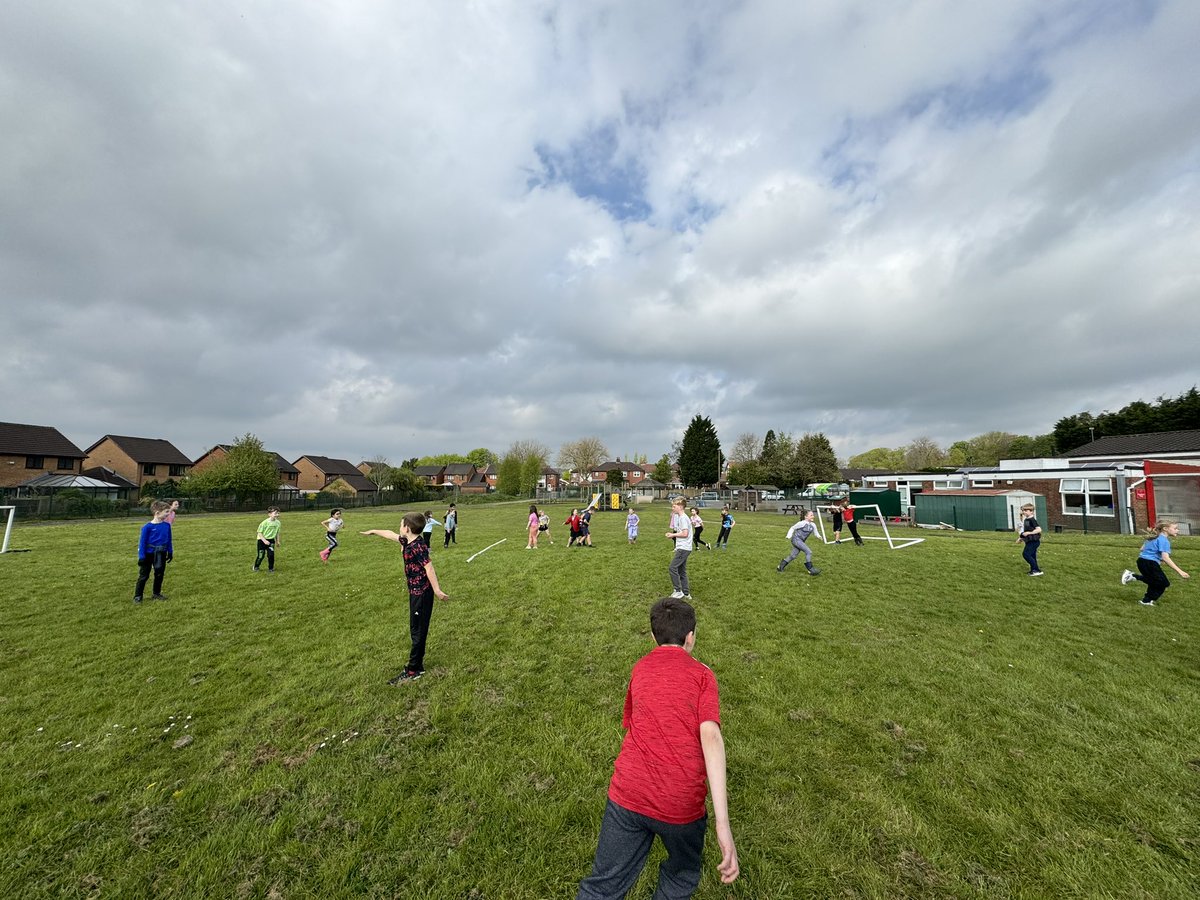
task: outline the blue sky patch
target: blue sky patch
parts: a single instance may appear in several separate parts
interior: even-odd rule
[[[615,218],[624,221],[642,221],[649,217],[653,209],[645,198],[646,179],[644,169],[636,158],[622,154],[615,124],[610,122],[588,131],[564,149],[555,148],[541,142],[535,148],[542,170],[532,175],[527,182],[530,188],[553,184],[567,184],[579,197],[597,201]]]

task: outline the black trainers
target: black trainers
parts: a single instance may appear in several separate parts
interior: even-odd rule
[[[821,574],[821,569],[813,568],[808,570],[810,576],[817,576]]]
[[[133,597],[132,602],[135,604],[141,604],[143,600],[142,595],[137,595]]]
[[[152,599],[165,601],[169,599],[168,596],[160,593],[152,594]]]
[[[388,684],[394,686],[406,682],[417,680],[423,675],[423,671],[412,670],[407,668],[399,674],[388,681]]]

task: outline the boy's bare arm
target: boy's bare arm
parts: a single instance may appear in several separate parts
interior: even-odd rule
[[[376,535],[396,542],[400,542],[400,536],[398,533],[388,530],[373,529],[360,532],[361,535],[367,536]]]
[[[449,599],[448,595],[443,592],[440,588],[432,562],[425,563],[425,572],[436,597],[443,600]]]
[[[729,821],[727,798],[725,748],[719,724],[708,719],[700,724],[700,736],[713,808],[716,832],[721,854],[718,870],[723,883],[731,883],[738,877],[739,869],[736,849]]]

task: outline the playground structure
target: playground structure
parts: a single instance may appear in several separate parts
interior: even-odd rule
[[[884,532],[884,537],[862,535],[862,540],[886,541],[890,549],[895,550],[902,549],[923,542],[925,538],[916,538],[898,542],[892,538],[887,525],[887,519],[882,513],[878,504],[856,504],[854,510],[856,521],[872,518],[877,519]],[[825,510],[832,512],[840,507],[823,504],[815,507],[817,514],[815,518],[821,540],[825,544],[830,544],[835,542],[826,536],[824,518],[821,513]],[[860,511],[874,509],[876,513],[863,515]]]
[[[593,508],[597,510],[608,510],[619,511],[628,508],[628,505],[621,493],[616,491],[607,491],[594,494],[587,508]]]

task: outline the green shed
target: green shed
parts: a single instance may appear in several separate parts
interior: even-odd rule
[[[1020,519],[1020,507],[1027,503],[1034,503],[1035,514],[1044,531],[1049,530],[1046,515],[1046,502],[1043,496],[1020,490],[939,490],[923,492],[915,496],[915,525],[948,524],[965,531],[1015,531]]]
[[[849,496],[850,503],[856,505],[876,504],[884,517],[891,517],[903,515],[908,511],[901,511],[901,495],[898,490],[881,488],[860,488],[851,490]]]

